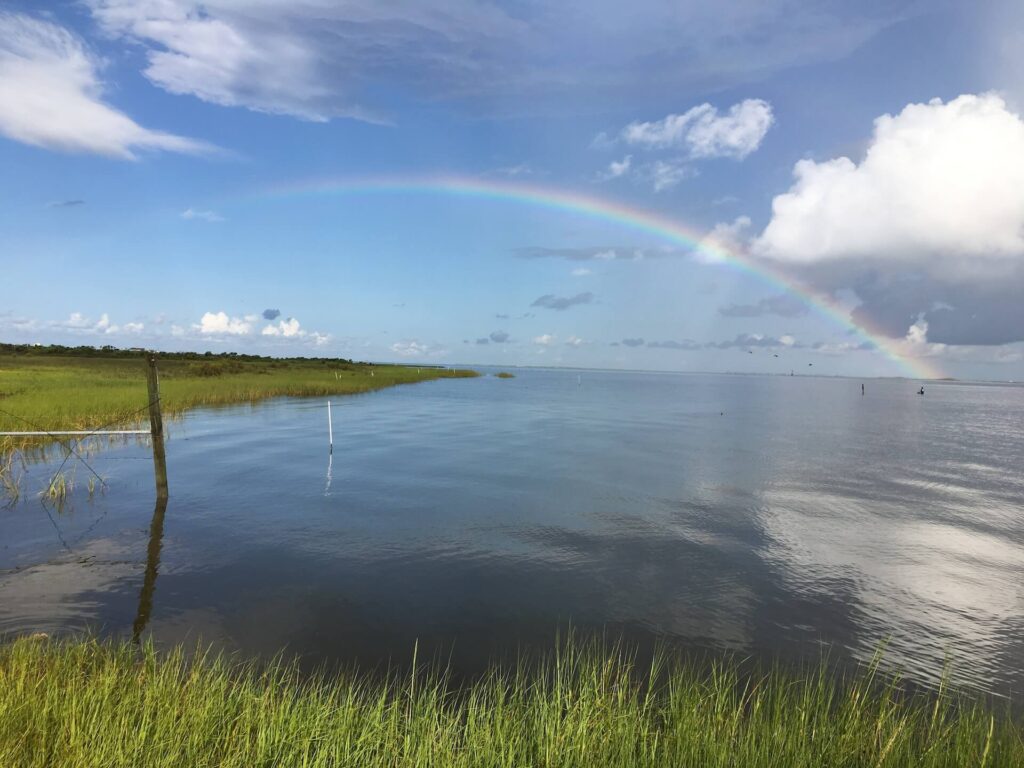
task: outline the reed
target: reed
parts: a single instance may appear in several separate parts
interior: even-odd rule
[[[619,645],[567,640],[540,661],[496,666],[475,681],[457,687],[438,669],[418,667],[413,673],[370,676],[357,672],[303,677],[295,665],[279,659],[265,665],[207,653],[187,654],[180,647],[161,653],[149,645],[22,638],[0,647],[0,765],[35,766],[359,766],[430,766],[434,768],[481,766],[727,766],[743,768],[817,766],[1007,766],[1024,764],[1021,724],[1010,714],[944,688],[938,693],[907,694],[894,679],[881,678],[876,665],[842,678],[822,664],[799,670],[757,667],[731,658],[700,660],[660,653],[647,665]]]
[[[21,486],[24,473],[24,459],[17,451],[11,451],[6,454],[0,453],[0,496],[4,501],[5,505],[9,506],[14,504],[19,500],[21,493]]]

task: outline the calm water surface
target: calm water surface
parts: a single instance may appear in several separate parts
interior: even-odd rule
[[[495,654],[523,647],[549,647],[558,626],[611,630],[643,643],[658,639],[688,648],[725,649],[783,659],[818,658],[824,645],[839,659],[864,660],[888,637],[888,660],[924,684],[933,683],[950,657],[959,682],[1001,693],[1024,693],[1024,388],[933,383],[920,398],[912,381],[868,381],[864,397],[858,380],[522,370],[512,379],[445,380],[334,400],[335,453],[328,458],[324,401],[295,399],[195,412],[170,425],[168,452],[171,498],[164,514],[154,514],[152,467],[145,444],[102,449],[90,459],[109,486],[90,500],[82,466],[69,504],[62,512],[43,506],[37,495],[54,463],[28,466],[23,500],[0,512],[0,632],[91,630],[123,637],[139,630],[161,642],[201,640],[252,655],[291,650],[312,661],[381,663],[408,658],[417,638],[422,652],[444,653],[458,669],[473,671]]]

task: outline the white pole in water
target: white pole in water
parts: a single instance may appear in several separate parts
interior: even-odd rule
[[[329,453],[333,455],[333,435],[332,418],[331,403],[329,400],[327,403],[328,420],[329,436]]]

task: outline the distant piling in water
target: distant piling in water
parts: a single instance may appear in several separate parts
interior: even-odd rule
[[[331,401],[327,400],[327,405],[328,425],[329,437],[329,454],[333,454],[333,435],[332,416]]]

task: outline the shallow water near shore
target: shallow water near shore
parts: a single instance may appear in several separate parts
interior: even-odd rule
[[[171,501],[155,521],[152,463],[144,443],[103,447],[88,457],[107,485],[90,498],[83,465],[63,511],[41,503],[38,493],[63,457],[26,466],[21,500],[0,512],[0,633],[94,631],[116,636],[149,635],[161,643],[202,641],[245,654],[298,653],[311,662],[381,664],[410,658],[414,644],[470,674],[495,654],[533,647],[549,649],[558,627],[611,631],[633,640],[794,661],[829,654],[840,660],[864,661],[887,640],[886,662],[925,686],[936,683],[948,659],[957,683],[1019,699],[1024,685],[1024,387],[957,383],[929,383],[922,398],[911,380],[867,380],[829,378],[659,374],[519,369],[514,377],[443,380],[333,400],[335,452],[328,456],[325,400],[293,399],[195,411],[167,425]]]

